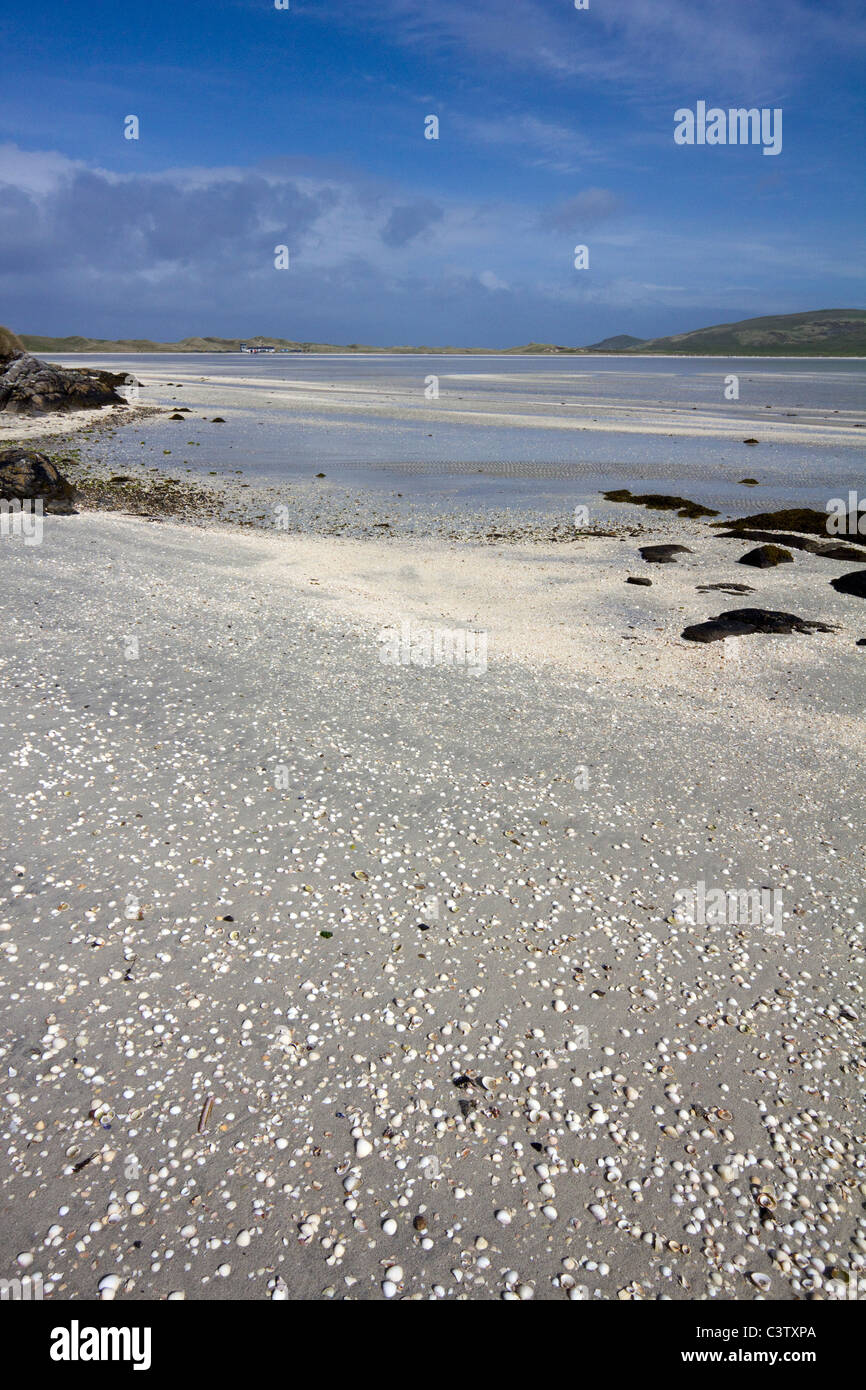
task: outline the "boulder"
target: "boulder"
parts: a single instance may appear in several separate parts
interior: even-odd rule
[[[866,598],[866,569],[847,573],[832,580],[831,585],[838,592]]]
[[[44,513],[66,515],[75,514],[74,502],[75,494],[73,486],[47,457],[31,449],[15,446],[0,449],[0,498],[7,501],[42,499]]]
[[[124,374],[105,372],[89,368],[67,368],[43,362],[26,352],[11,351],[0,351],[0,410],[8,414],[30,416],[54,412],[66,412],[110,406],[123,406],[128,404],[115,388],[127,379]]]
[[[793,562],[793,557],[789,551],[775,544],[766,544],[757,547],[741,557],[738,562],[742,564],[762,568],[774,567],[782,563]]]

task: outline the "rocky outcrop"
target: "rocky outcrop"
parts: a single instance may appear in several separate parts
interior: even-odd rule
[[[64,412],[108,406],[123,406],[128,404],[115,388],[134,379],[124,374],[85,368],[67,368],[44,362],[15,346],[18,341],[8,330],[0,330],[0,412],[14,415],[33,416],[57,411]]]
[[[707,508],[698,503],[675,495],[657,494],[634,495],[627,489],[615,489],[602,493],[605,500],[640,505],[652,510],[675,510],[679,517],[698,519],[705,516],[718,516],[717,510]]]
[[[809,508],[791,508],[737,518],[731,521],[712,523],[713,529],[727,528],[730,533],[744,533],[758,529],[765,531],[790,531],[803,533],[825,539],[831,534],[828,528],[829,513]]]
[[[866,560],[866,548],[837,541],[820,541],[792,534],[744,529],[735,529],[720,533],[723,538],[746,539],[781,545],[791,548],[798,549],[822,558],[855,562]]]
[[[72,485],[49,459],[35,450],[14,446],[0,450],[0,499],[7,501],[42,500],[44,513],[67,515],[75,513],[74,503],[75,491]]]
[[[729,637],[757,633],[780,634],[823,632],[834,632],[837,628],[817,621],[807,620],[782,611],[744,608],[725,611],[709,621],[687,627],[682,634],[683,638],[690,641],[707,642],[723,640]]]

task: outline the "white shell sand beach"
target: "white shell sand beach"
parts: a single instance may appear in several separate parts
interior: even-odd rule
[[[693,525],[654,517],[658,537],[695,546],[673,566],[644,565],[631,538],[586,538],[565,546],[483,546],[240,532],[86,512],[45,519],[42,545],[3,541],[4,655],[9,884],[0,907],[0,940],[12,986],[1,1006],[5,1034],[20,1039],[8,1059],[4,1249],[63,1297],[92,1298],[108,1274],[128,1297],[430,1297],[456,1283],[472,1298],[801,1298],[821,1267],[825,1296],[841,1298],[864,1250],[862,1141],[852,1106],[858,1085],[863,943],[861,599],[835,594],[828,580],[846,566],[807,555],[766,574],[734,564],[743,542],[696,537]],[[682,641],[682,627],[745,601],[839,624],[836,633],[739,639],[739,652]],[[382,631],[485,631],[486,669],[382,664]],[[764,922],[731,907],[722,921],[692,921],[698,888],[776,893],[780,911]],[[744,578],[758,591],[744,600],[695,591],[698,583]],[[53,1240],[60,1207],[73,1239]],[[626,585],[629,573],[653,578],[651,588]]]

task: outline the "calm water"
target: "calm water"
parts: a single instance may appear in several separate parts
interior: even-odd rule
[[[332,481],[422,495],[438,500],[560,506],[618,485],[681,492],[727,511],[740,513],[784,505],[817,505],[849,488],[864,488],[863,426],[866,421],[866,360],[560,357],[331,355],[149,354],[56,358],[129,370],[141,381],[140,402],[190,406],[187,425],[167,421],[119,432],[116,458],[143,457],[141,440],[174,467],[290,479],[325,472]],[[725,399],[726,378],[738,377],[739,400]],[[743,475],[759,478],[761,491],[737,485]],[[750,436],[760,439],[757,448],[743,445]]]

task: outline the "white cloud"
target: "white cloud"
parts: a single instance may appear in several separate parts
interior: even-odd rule
[[[509,285],[498,277],[490,270],[485,270],[478,277],[480,284],[490,291],[504,291],[509,289]]]
[[[0,185],[7,184],[25,193],[39,195],[47,194],[55,190],[78,171],[87,168],[83,162],[71,160],[59,153],[51,151],[26,152],[13,143],[5,143],[0,146]]]

